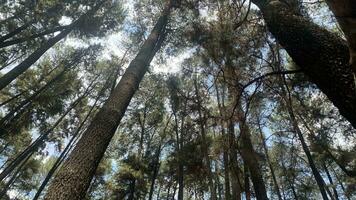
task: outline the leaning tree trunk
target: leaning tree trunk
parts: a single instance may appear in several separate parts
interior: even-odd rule
[[[356,4],[354,0],[326,0],[326,2],[335,16],[341,28],[345,34],[348,43],[350,55],[350,64],[355,75],[356,73]],[[356,75],[355,78],[356,80]]]
[[[258,130],[259,130],[262,143],[263,148],[265,153],[266,159],[271,172],[272,179],[274,184],[275,190],[279,200],[283,200],[282,195],[281,195],[278,183],[273,166],[271,160],[269,156],[268,148],[267,147],[265,138],[260,124],[258,124]],[[259,121],[258,123],[260,123]]]
[[[245,120],[240,120],[240,124],[241,150],[241,155],[248,168],[250,172],[251,178],[255,192],[257,200],[266,200],[268,199],[266,190],[263,178],[261,169],[259,165],[258,158],[253,148],[250,131],[248,125],[243,121]]]
[[[0,78],[0,90],[1,90],[11,83],[15,79],[29,68],[48,50],[61,40],[64,38],[73,30],[84,20],[94,14],[103,4],[107,0],[103,0],[100,2],[94,7],[85,14],[84,14],[71,24],[67,26],[67,28],[62,31],[57,35],[55,37],[51,38],[45,43],[42,45],[19,64],[10,71],[4,75]]]
[[[106,102],[94,118],[92,122],[79,141],[68,158],[58,172],[48,190],[45,199],[50,200],[60,199],[77,200],[84,198],[87,190],[94,175],[97,167],[119,124],[126,110],[133,95],[138,88],[139,84],[148,68],[149,65],[156,52],[159,48],[163,37],[172,5],[169,1],[148,38],[144,43],[134,60],[130,64],[122,78]]]
[[[297,136],[301,143],[302,147],[303,150],[307,157],[308,163],[311,169],[320,191],[323,199],[328,200],[327,192],[325,183],[316,166],[313,158],[312,157],[311,153],[304,139],[303,135],[293,111],[291,95],[285,80],[283,76],[280,80],[284,81],[284,85],[281,86],[283,95],[282,97],[285,101],[286,107],[290,120],[291,126],[293,127],[294,131],[297,135]]]
[[[342,115],[356,128],[356,88],[353,73],[349,65],[349,52],[348,47],[345,41],[336,35],[322,28],[300,15],[291,12],[287,5],[279,0],[268,1],[266,0],[252,0],[252,2],[258,6],[263,13],[264,19],[270,31],[278,41],[286,50],[296,64],[302,68],[305,74],[309,77],[311,82],[315,83],[327,96],[339,110]]]

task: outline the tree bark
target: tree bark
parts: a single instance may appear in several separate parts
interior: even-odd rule
[[[238,153],[236,141],[234,123],[232,119],[229,119],[227,125],[228,123],[228,127],[229,147],[229,165],[230,169],[229,169],[231,176],[231,197],[233,200],[237,199],[241,199],[242,185],[240,179],[240,175],[241,175],[239,171],[240,170],[238,161],[237,157]]]
[[[149,194],[148,200],[152,200],[153,196],[153,193],[155,188],[154,185],[155,187],[155,182],[157,178],[160,166],[160,158],[161,150],[161,146],[159,146],[156,152],[156,157],[154,163],[154,168],[153,173],[151,178],[151,182]]]
[[[45,178],[42,182],[33,199],[33,200],[37,200],[40,196],[43,190],[58,168],[66,157],[71,149],[72,149],[74,145],[76,140],[77,140],[82,129],[97,105],[98,102],[101,96],[107,88],[104,86],[102,90],[99,93],[95,101],[81,123],[80,124],[70,140],[65,148],[61,154],[47,174]]]
[[[132,97],[137,89],[151,61],[162,42],[161,37],[163,37],[172,5],[170,1],[166,6],[161,16],[158,20],[147,40],[146,40],[135,58],[130,64],[113,92],[100,110],[96,115],[70,155],[58,172],[49,188],[45,198],[47,200],[53,200],[58,199],[63,200],[67,199],[74,200],[78,200],[84,198],[86,192],[95,173],[96,169],[120,122]]]
[[[354,0],[326,0],[326,2],[331,10],[334,14],[339,24],[345,35],[348,42],[349,49],[350,55],[350,65],[355,75],[356,73],[356,5]]]
[[[250,131],[248,125],[243,122],[245,120],[240,120],[240,124],[241,150],[241,155],[244,161],[247,165],[249,169],[251,177],[257,200],[266,200],[268,199],[262,174],[262,172],[259,165],[258,158],[255,151],[254,152],[253,146],[251,140]]]
[[[252,2],[258,6],[263,13],[264,19],[270,31],[279,42],[286,50],[296,64],[302,68],[305,74],[309,77],[310,81],[316,84],[319,88],[333,103],[339,110],[342,115],[356,128],[356,88],[353,73],[349,65],[349,51],[345,41],[340,38],[336,35],[322,28],[300,15],[294,13],[289,10],[287,5],[281,1],[277,0],[270,1],[264,0],[252,0]]]
[[[246,163],[244,163],[244,184],[245,196],[246,200],[251,200],[251,196],[250,183],[249,177],[248,166],[247,167]]]
[[[268,153],[268,149],[266,145],[264,134],[263,135],[262,129],[260,124],[258,124],[258,128],[260,133],[260,135],[262,142],[263,148],[265,152],[266,159],[271,172],[272,179],[274,184],[277,195],[279,200],[283,200],[282,196],[280,192],[279,186],[277,180],[274,170],[273,166]]]
[[[9,33],[1,37],[0,38],[0,44],[4,42],[2,41],[4,41],[18,34],[29,27],[29,26],[33,24],[34,20],[33,20],[29,22],[28,22],[12,31]]]
[[[283,97],[286,101],[288,113],[291,121],[291,124],[301,143],[302,147],[303,150],[307,157],[308,162],[318,186],[321,193],[322,197],[324,200],[328,200],[327,192],[325,183],[316,166],[313,159],[309,149],[305,141],[301,130],[300,129],[297,121],[292,108],[292,104],[290,94],[289,92],[287,95],[289,94],[289,97]]]

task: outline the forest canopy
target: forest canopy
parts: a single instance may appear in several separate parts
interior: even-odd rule
[[[356,3],[352,0],[125,0],[0,0],[0,199],[9,200],[43,199],[48,200],[114,199],[181,200],[240,200],[295,199],[352,200],[356,197]]]

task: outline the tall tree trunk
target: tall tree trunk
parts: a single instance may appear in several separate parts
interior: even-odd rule
[[[356,4],[354,0],[326,0],[326,2],[334,14],[341,28],[345,34],[348,43],[350,55],[350,64],[355,75],[356,73]]]
[[[314,83],[321,89],[339,110],[342,115],[356,128],[356,88],[353,73],[349,65],[349,51],[345,41],[336,35],[320,27],[309,20],[298,14],[291,12],[287,5],[280,0],[269,1],[265,0],[252,0],[252,2],[258,6],[262,12],[266,23],[270,31],[279,42],[286,50],[296,64],[302,68],[304,72],[310,79]]]
[[[135,198],[135,190],[136,180],[135,178],[133,179],[132,180],[129,186],[129,193],[128,200],[134,200]]]
[[[326,173],[331,186],[333,190],[334,195],[334,199],[337,200],[339,200],[339,196],[336,189],[336,186],[334,186],[334,183],[329,171],[327,166],[326,165],[325,161],[324,160],[323,165],[324,169]]]
[[[4,41],[20,33],[24,30],[26,29],[33,24],[34,20],[30,20],[32,21],[28,22],[12,31],[9,33],[5,35],[0,37],[0,44],[4,42],[2,41]]]
[[[236,141],[234,123],[232,119],[228,119],[228,127],[229,147],[229,156],[230,160],[229,161],[229,165],[230,169],[229,169],[231,176],[231,197],[233,200],[237,199],[241,199],[241,186],[240,175],[239,170],[240,170],[238,162],[237,155],[238,154]]]
[[[228,150],[229,142],[229,136],[230,135],[226,134],[224,123],[225,125],[224,114],[224,107],[225,109],[224,102],[224,95],[219,94],[219,86],[215,84],[215,88],[217,101],[218,105],[220,118],[221,134],[224,139],[223,151],[223,155],[224,175],[224,185],[225,189],[224,194],[225,200],[231,200],[230,185],[230,175],[229,171],[230,167]]]
[[[106,0],[103,0],[100,2],[92,9],[85,14],[79,17],[79,19],[74,22],[54,37],[50,39],[31,54],[24,60],[19,64],[7,73],[1,77],[0,78],[0,91],[4,88],[30,67],[49,49],[54,46],[54,45],[65,37],[73,30],[84,20],[94,14],[102,5]]]
[[[137,89],[156,51],[160,48],[165,30],[172,5],[170,0],[148,38],[144,43],[134,60],[131,62],[122,78],[108,99],[100,110],[96,115],[87,129],[68,158],[58,172],[48,190],[45,199],[50,200],[60,199],[63,200],[67,199],[74,200],[78,200],[84,198],[87,189],[95,173],[96,169],[120,122],[132,97]]]
[[[227,137],[224,132],[224,127],[222,127],[223,135],[225,139],[225,141],[223,153],[224,174],[224,178],[225,192],[224,191],[225,200],[231,200],[230,185],[230,177],[229,168],[230,170],[229,163],[229,159],[227,147],[228,144]]]
[[[317,138],[315,133],[308,124],[304,118],[299,112],[298,115],[306,129],[309,131],[309,135],[316,141],[317,141],[317,145],[323,149],[328,156],[328,158],[334,161],[346,175],[352,177],[356,177],[356,170],[351,170],[347,169],[347,168],[343,162],[340,162],[340,161],[331,151],[328,146],[322,143],[318,142],[319,139]]]
[[[255,151],[254,152],[253,146],[251,141],[250,132],[248,125],[243,121],[245,120],[240,120],[240,125],[241,149],[241,155],[245,163],[247,164],[251,177],[257,200],[266,200],[268,199],[262,174],[262,172],[259,165],[258,158]]]
[[[68,154],[73,147],[76,141],[77,140],[82,129],[94,110],[101,96],[104,93],[105,89],[105,85],[102,90],[98,95],[95,101],[81,123],[80,124],[70,140],[65,148],[52,167],[47,174],[45,178],[42,182],[33,199],[33,200],[37,200],[40,196],[43,190],[56,171]]]
[[[13,174],[13,175],[7,183],[5,184],[0,192],[0,197],[4,197],[6,193],[9,189],[12,184],[13,184],[20,174],[21,171],[26,164],[27,162],[31,157],[31,155],[28,155],[26,159],[21,163],[17,169]]]
[[[20,163],[30,155],[31,155],[45,142],[48,137],[67,115],[70,111],[78,105],[84,97],[88,95],[88,93],[92,90],[88,89],[93,87],[92,86],[94,82],[92,82],[87,88],[85,92],[72,103],[67,109],[46,132],[42,134],[29,146],[16,157],[0,174],[0,181],[7,177]]]
[[[346,192],[346,188],[345,188],[343,183],[338,176],[336,171],[332,168],[331,169],[334,174],[336,179],[339,183],[341,188],[344,193],[345,196],[347,200],[351,200],[349,196]]]
[[[24,109],[25,106],[35,99],[44,91],[51,86],[62,77],[65,73],[67,68],[64,68],[62,71],[57,74],[54,78],[49,81],[43,86],[33,93],[31,96],[24,100],[18,105],[3,117],[0,121],[0,128],[3,129],[2,133],[0,134],[4,134],[5,133],[6,125],[10,123],[10,122],[14,117],[21,114],[23,112],[19,112],[19,111]]]
[[[306,143],[302,134],[302,132],[299,127],[298,123],[294,115],[294,113],[292,107],[290,96],[289,95],[289,100],[286,100],[287,108],[288,112],[291,122],[291,124],[298,137],[299,141],[300,140],[302,147],[303,150],[307,157],[308,162],[318,186],[322,196],[324,200],[328,200],[325,182],[324,181],[317,168],[315,164],[309,149]]]
[[[265,152],[266,159],[271,172],[272,179],[275,187],[275,190],[277,194],[279,200],[283,200],[280,191],[276,176],[275,175],[274,169],[268,153],[268,149],[266,145],[264,134],[263,135],[262,129],[260,124],[258,124],[258,128],[259,128],[260,135],[262,142],[263,148]]]
[[[70,28],[70,26],[58,26],[60,27],[55,27],[49,30],[46,30],[36,34],[21,38],[14,39],[2,42],[0,42],[0,48],[2,48],[13,45],[29,41],[33,39],[35,39],[49,34],[54,33],[58,31],[63,31],[68,28]]]
[[[198,88],[197,81],[198,80],[194,79],[194,83],[196,99],[196,103],[198,108],[198,114],[199,118],[200,130],[202,140],[202,144],[201,146],[205,161],[205,167],[207,171],[208,175],[207,180],[208,178],[208,182],[210,193],[210,199],[212,200],[216,200],[217,196],[213,180],[213,174],[211,168],[211,161],[209,157],[209,151],[208,146],[206,142],[207,140],[205,127],[206,129],[206,120],[204,116],[203,115],[202,108],[202,104]]]
[[[180,161],[178,168],[178,186],[179,184],[178,191],[178,200],[183,200],[184,194],[184,167],[182,163]]]
[[[250,177],[249,179],[250,175],[249,177],[248,167],[246,163],[244,163],[244,186],[245,196],[246,200],[251,200],[251,196],[250,183]]]
[[[159,146],[156,152],[156,157],[154,162],[154,166],[153,173],[151,179],[151,183],[150,188],[149,195],[148,199],[151,200],[152,200],[153,196],[153,194],[155,187],[155,182],[157,178],[160,166],[160,158],[161,150],[161,146]]]

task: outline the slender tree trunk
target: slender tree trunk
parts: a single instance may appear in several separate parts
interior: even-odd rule
[[[155,182],[157,178],[160,166],[160,158],[161,150],[161,146],[159,146],[156,152],[156,156],[155,160],[153,173],[151,179],[151,184],[149,194],[149,198],[147,199],[152,200],[153,196],[153,194],[155,187]]]
[[[0,38],[0,44],[4,42],[2,41],[4,41],[20,33],[24,30],[28,28],[34,21],[33,19],[32,21],[28,22],[21,26],[17,28],[11,32],[1,37]]]
[[[87,13],[81,16],[81,17],[66,28],[57,35],[50,39],[31,54],[23,61],[7,73],[1,77],[0,78],[0,91],[4,88],[30,67],[49,49],[54,46],[54,45],[65,37],[73,30],[86,18],[94,14],[101,6],[106,0],[104,0],[99,3],[91,10]]]
[[[68,154],[73,147],[75,143],[75,142],[78,138],[81,131],[88,119],[91,115],[94,109],[97,105],[99,99],[103,93],[105,89],[105,85],[101,93],[100,91],[99,94],[96,99],[94,103],[91,107],[90,109],[83,120],[80,124],[70,140],[65,148],[61,154],[47,174],[45,178],[41,184],[34,197],[33,200],[37,200],[40,196],[43,190],[48,183],[49,181]]]
[[[63,31],[67,28],[70,28],[70,26],[59,26],[61,27],[56,27],[52,29],[44,31],[43,32],[28,36],[29,37],[19,38],[15,39],[6,41],[0,43],[0,48],[2,48],[10,46],[21,43],[29,41],[33,39],[35,39],[49,34],[54,33],[58,31]]]
[[[351,200],[349,196],[346,192],[346,188],[345,188],[343,183],[338,176],[336,172],[332,167],[331,169],[335,176],[337,181],[339,182],[340,186],[341,187],[343,192],[344,192],[344,196],[345,196],[347,200]]]
[[[180,161],[178,168],[178,185],[179,183],[178,192],[178,200],[183,200],[184,190],[184,171],[183,173],[184,168],[182,163]]]
[[[1,191],[0,192],[0,197],[4,197],[6,193],[9,189],[10,187],[18,177],[21,174],[19,174],[27,162],[31,157],[31,155],[29,155],[19,166],[10,179],[5,185]]]
[[[222,94],[222,102],[219,101],[221,101],[220,98],[219,88],[216,84],[215,91],[216,89],[216,95],[219,109],[220,119],[221,132],[223,139],[224,137],[223,154],[224,176],[224,185],[225,189],[224,194],[225,200],[231,200],[230,185],[230,175],[229,171],[230,167],[229,158],[228,147],[230,143],[229,142],[229,135],[225,133],[225,128],[224,123],[225,125],[224,118],[223,110],[224,108],[224,97]]]
[[[244,184],[245,196],[246,200],[251,200],[251,196],[250,183],[249,176],[248,167],[246,163],[244,163]]]
[[[328,167],[327,167],[325,162],[323,162],[323,166],[326,173],[331,186],[334,194],[334,198],[335,200],[339,200],[339,196],[337,192],[336,187],[334,184],[333,180],[328,169]]]
[[[250,132],[249,128],[247,124],[245,124],[244,120],[241,120],[240,122],[241,151],[241,155],[244,161],[247,165],[249,169],[253,185],[256,195],[257,200],[266,200],[268,199],[262,174],[258,161],[258,158],[255,151],[254,152],[253,146],[251,141]]]
[[[354,81],[354,76],[349,63],[349,51],[345,41],[336,35],[318,26],[311,21],[298,14],[291,12],[287,5],[280,0],[271,1],[263,0],[252,0],[252,2],[258,6],[262,12],[269,30],[286,50],[296,64],[302,68],[304,72],[310,79],[314,83],[321,89],[339,110],[342,115],[356,128],[356,87]]]
[[[208,146],[206,142],[206,134],[205,130],[206,124],[206,120],[204,116],[203,115],[202,108],[202,104],[198,88],[197,81],[198,80],[194,79],[194,85],[195,89],[196,101],[198,109],[199,122],[200,126],[200,131],[202,140],[202,144],[201,146],[205,161],[205,165],[208,175],[207,180],[208,178],[208,182],[210,193],[210,199],[212,200],[216,200],[217,198],[216,192],[213,180],[213,174],[211,170],[211,161],[209,157],[209,151]]]
[[[71,110],[76,107],[85,96],[90,92],[90,88],[92,87],[93,81],[88,87],[86,91],[71,104],[68,108],[57,120],[52,126],[52,127],[42,134],[28,147],[17,156],[0,174],[0,181],[4,180],[20,163],[30,155],[32,155],[45,141],[48,137],[53,131],[60,123]]]
[[[225,200],[231,200],[230,185],[230,177],[229,168],[230,170],[229,163],[229,159],[228,155],[227,146],[226,148],[228,142],[227,141],[227,137],[223,132],[224,138],[225,136],[225,141],[226,141],[224,145],[223,159],[224,165],[224,176],[225,192]],[[222,126],[222,131],[224,132],[224,126],[223,128]]]
[[[283,200],[282,195],[281,195],[279,187],[272,163],[269,157],[268,150],[268,149],[266,145],[265,138],[262,131],[260,124],[258,124],[260,135],[262,142],[263,148],[265,152],[267,162],[271,172],[273,183],[274,181],[275,190],[277,194],[279,200]]]
[[[77,200],[84,198],[86,192],[95,173],[96,169],[120,122],[133,95],[138,88],[139,84],[148,68],[150,62],[163,41],[159,38],[163,37],[172,5],[168,3],[161,16],[158,20],[147,40],[146,40],[135,58],[130,64],[117,86],[103,106],[93,119],[92,122],[79,141],[74,149],[58,172],[49,188],[45,198],[47,200],[64,199]],[[89,145],[92,148],[88,149]]]
[[[228,119],[228,125],[229,145],[229,159],[230,157],[229,163],[231,178],[231,197],[233,200],[237,199],[241,199],[241,183],[240,179],[239,166],[237,158],[237,154],[238,154],[234,127],[234,123],[232,119]]]
[[[67,68],[64,68],[61,72],[57,74],[54,78],[49,81],[43,86],[32,94],[31,96],[24,100],[7,114],[0,120],[0,128],[4,130],[5,130],[6,125],[9,124],[13,117],[14,118],[15,116],[15,112],[17,117],[18,114],[19,116],[21,112],[18,111],[23,110],[24,110],[24,107],[35,99],[44,91],[51,86],[62,77],[65,73]]]
[[[356,73],[356,5],[354,0],[326,0],[326,2],[334,14],[341,28],[345,34],[348,43],[350,55],[350,64],[355,75]]]
[[[129,189],[129,193],[128,200],[134,200],[135,198],[135,191],[136,179],[133,179],[130,184]]]
[[[303,151],[304,151],[307,157],[307,159],[313,174],[318,186],[322,196],[324,200],[328,200],[325,182],[324,181],[317,168],[315,164],[311,154],[300,129],[297,122],[292,109],[290,99],[289,100],[287,107],[292,126],[298,137],[301,143]]]
[[[334,155],[329,148],[329,147],[324,144],[320,143],[317,143],[325,152],[328,156],[328,158],[334,161],[346,175],[352,177],[356,177],[356,170],[351,170],[347,169],[347,167],[343,164],[345,163],[340,162],[340,160],[334,156]],[[318,141],[318,139],[316,136],[315,132],[313,131],[305,120],[303,116],[299,113],[298,114],[298,115],[301,120],[303,124],[309,132],[310,133],[309,135],[314,138],[315,141]]]

